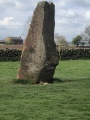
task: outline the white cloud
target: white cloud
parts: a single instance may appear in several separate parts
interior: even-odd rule
[[[3,26],[7,28],[20,28],[22,25],[22,23],[17,22],[13,21],[13,17],[6,17],[0,20],[0,26]]]
[[[67,4],[63,1],[62,1],[57,2],[56,0],[55,4],[57,7],[58,8],[67,6],[65,5]]]
[[[17,8],[24,6],[21,4],[23,3],[18,2],[20,1],[15,1],[16,7]]]
[[[84,0],[84,2],[88,4],[89,6],[90,4],[90,0]]]
[[[69,17],[73,17],[77,16],[77,13],[76,12],[72,10],[68,10],[66,13],[66,16]]]
[[[11,0],[0,0],[0,6],[1,4],[0,8],[1,7],[3,6],[4,7],[8,6],[7,7],[11,6],[11,7],[15,6],[15,2]]]
[[[15,8],[16,10],[25,11],[29,10],[29,6],[28,8],[29,5],[24,3],[25,2],[21,2],[17,0],[15,0]]]
[[[90,20],[90,10],[86,12],[85,16],[87,20]]]
[[[3,0],[0,0],[0,4],[4,3],[3,2]]]
[[[71,18],[76,17],[78,16],[78,11],[74,9],[64,10],[65,9],[60,9],[60,12],[56,14],[60,17],[64,17],[64,18],[68,17],[66,18],[73,17]]]
[[[68,40],[72,40],[70,39],[81,32],[80,31],[82,32],[85,27],[85,26],[90,25],[90,0],[46,0],[55,4],[55,24],[56,22],[55,28],[55,32],[59,34],[64,35]],[[11,35],[13,34],[17,35],[21,34],[21,30],[22,32],[24,28],[24,25],[29,17],[32,16],[34,10],[38,2],[43,0],[26,0],[28,1],[22,0],[0,0],[0,39],[1,39],[1,36],[8,37],[4,35],[12,34]],[[12,30],[13,32],[13,33],[11,32]],[[1,31],[3,31],[2,33]],[[5,32],[4,34],[4,30]]]

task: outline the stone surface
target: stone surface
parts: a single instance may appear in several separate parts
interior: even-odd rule
[[[20,65],[20,69],[19,67],[17,78],[20,79],[29,80],[33,83],[40,83],[41,81],[44,82],[49,82],[47,83],[53,82],[53,77],[55,70],[56,66],[57,66],[59,61],[58,56],[56,49],[56,46],[54,40],[54,30],[55,22],[54,20],[55,8],[53,3],[49,3],[45,1],[43,1],[38,3],[36,8],[34,12],[30,27],[28,33],[27,38],[26,36],[25,42],[22,53]]]

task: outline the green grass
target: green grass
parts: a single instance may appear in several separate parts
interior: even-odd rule
[[[60,61],[60,64],[57,66],[56,71],[54,76],[55,80],[53,84],[43,85],[34,85],[26,84],[24,85],[20,84],[16,84],[12,81],[16,78],[17,74],[17,70],[19,66],[19,62],[0,62],[0,120],[90,120],[90,60],[72,60],[68,61]]]

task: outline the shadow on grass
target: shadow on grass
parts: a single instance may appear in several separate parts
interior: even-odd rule
[[[13,79],[13,83],[15,84],[19,84],[24,85],[28,84],[32,85],[33,84],[30,80],[18,79]],[[51,83],[63,83],[64,81],[58,78],[53,78],[53,82]]]
[[[90,78],[86,78],[76,79],[63,79],[63,80],[59,78],[53,78],[53,83],[63,83],[76,82],[83,81],[90,80]]]
[[[86,78],[76,79],[71,79],[73,80],[69,79],[63,79],[57,78],[53,78],[53,83],[65,83],[76,82],[83,81],[90,80],[90,78]],[[13,79],[13,83],[15,84],[19,84],[24,85],[28,84],[32,85],[33,84],[32,81],[28,80],[18,79]]]
[[[29,80],[17,79],[13,79],[13,83],[16,84],[22,84],[23,85],[27,84],[31,84],[33,83]]]
[[[53,83],[63,83],[63,80],[62,80],[58,78],[53,78]]]

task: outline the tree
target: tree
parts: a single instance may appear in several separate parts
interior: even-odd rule
[[[82,36],[81,35],[77,35],[74,39],[73,37],[72,43],[75,45],[77,45],[77,47],[81,44]]]
[[[21,35],[26,37],[29,29],[30,27],[31,22],[32,18],[31,15],[27,20],[24,26],[24,29],[22,33],[23,34]]]
[[[87,43],[85,41],[81,40],[80,44],[84,47],[84,45]]]
[[[60,56],[60,52],[61,46],[67,46],[68,43],[67,42],[65,37],[56,33],[55,36],[55,41],[56,45],[58,48],[59,54],[59,58]]]
[[[5,39],[5,44],[7,45],[11,45],[15,43],[11,40],[12,39],[8,37],[8,38]]]
[[[84,32],[80,35],[82,36],[82,40],[88,43],[89,45],[90,43],[90,25],[88,26],[86,26]]]
[[[55,35],[55,39],[56,45],[63,46],[67,46],[67,42],[65,37],[56,33]]]
[[[87,40],[84,33],[81,33],[82,41],[81,39],[80,43],[83,47],[87,42]]]

